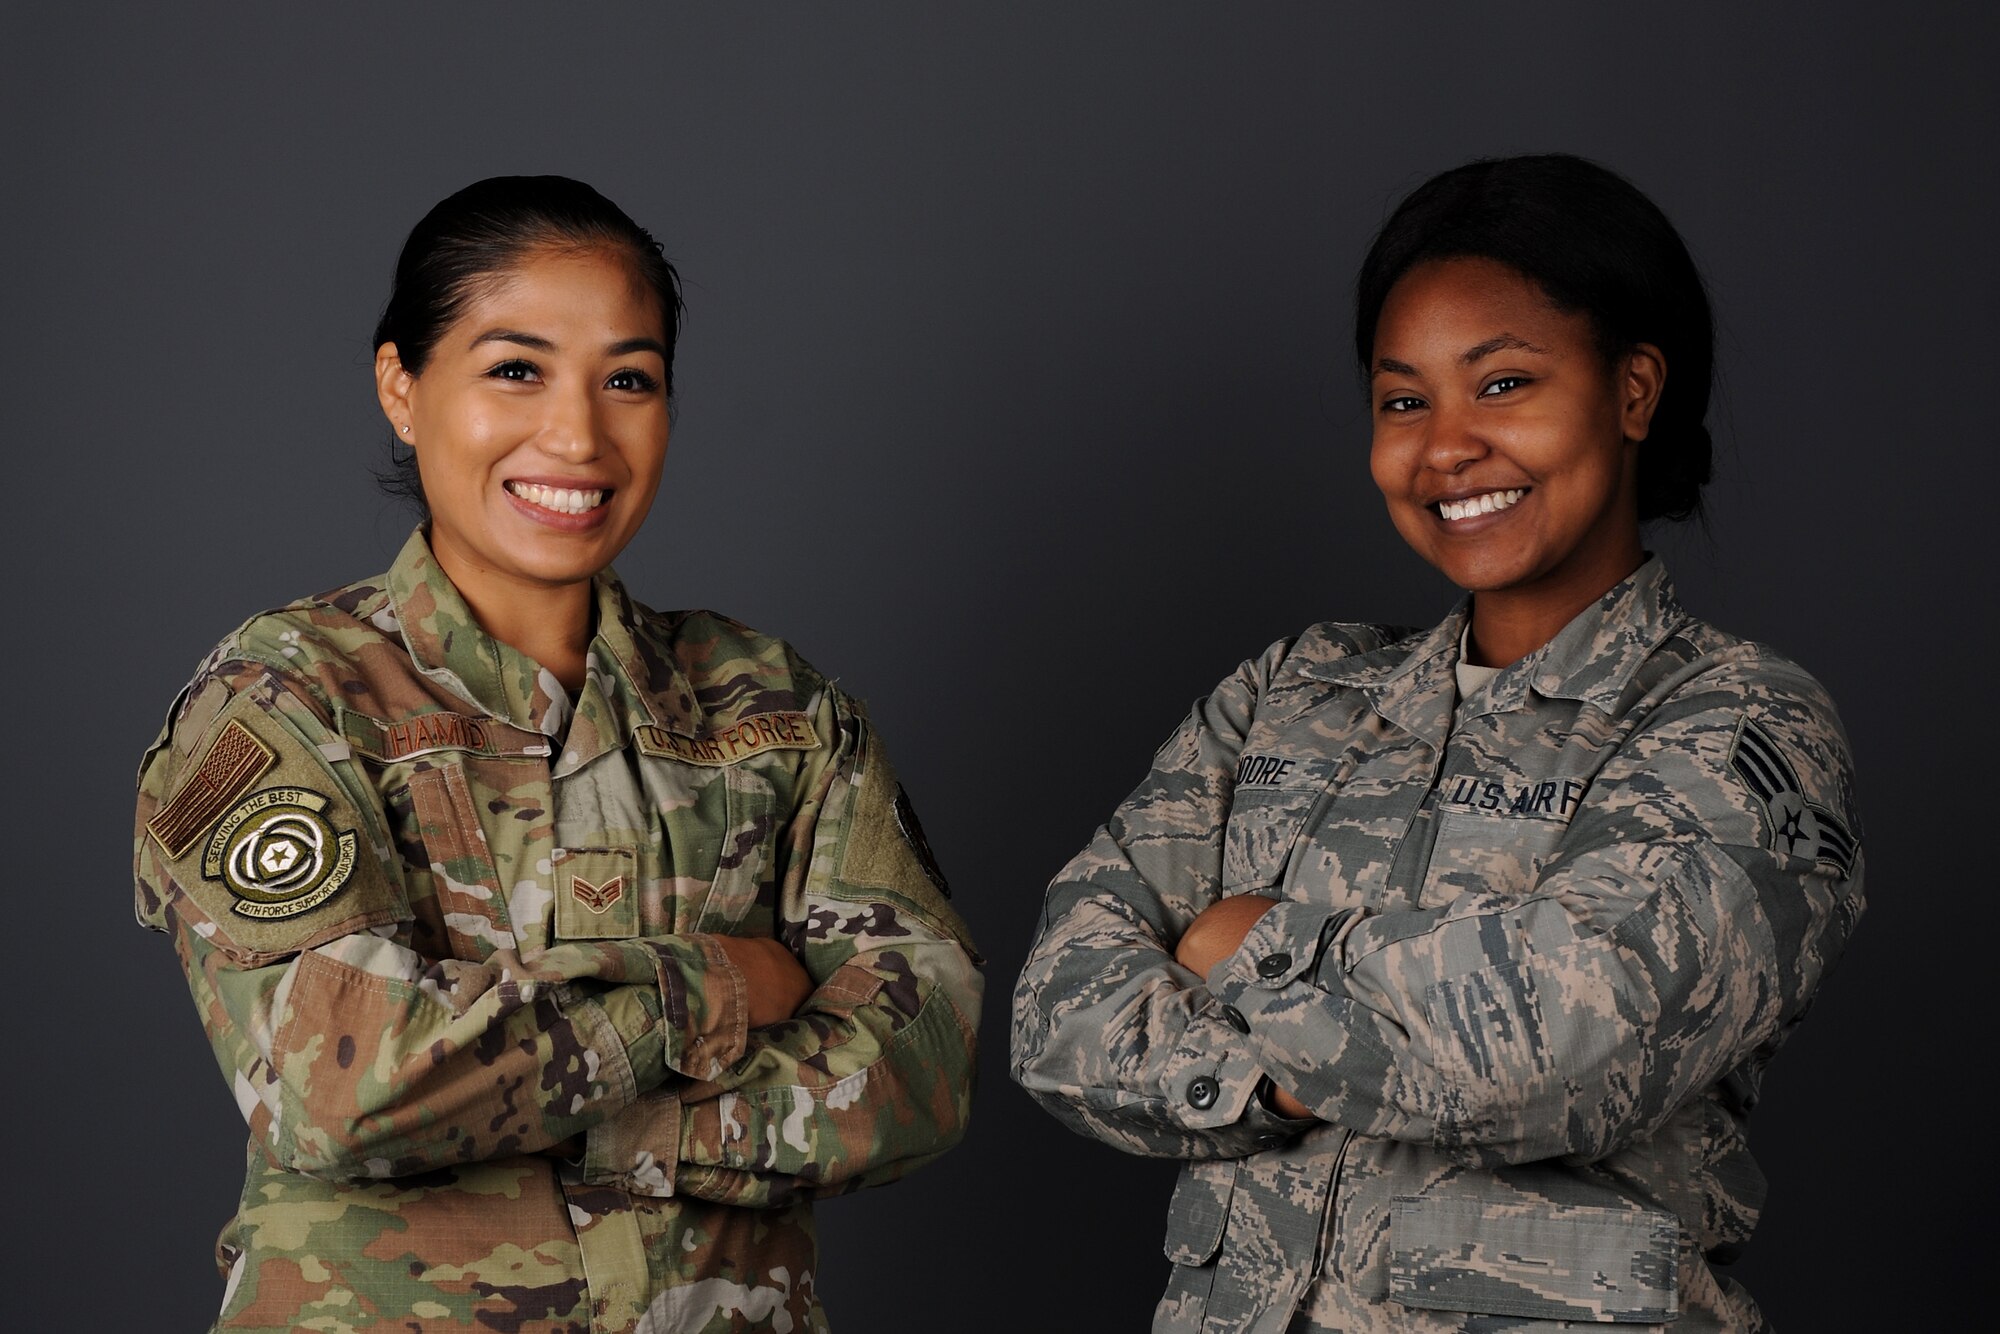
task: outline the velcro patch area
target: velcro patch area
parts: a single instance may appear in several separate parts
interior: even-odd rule
[[[865,732],[849,781],[854,785],[837,818],[844,822],[835,891],[850,897],[882,897],[900,911],[911,912],[949,937],[964,943],[970,940],[967,928],[949,901],[947,885],[892,765],[878,741]]]
[[[175,795],[146,825],[166,875],[207,922],[200,930],[234,956],[248,960],[281,956],[348,932],[408,917],[406,896],[386,872],[371,840],[369,821],[319,746],[328,737],[303,737],[297,729],[316,721],[289,695],[267,700],[247,690],[230,696],[186,778],[168,784]],[[279,715],[288,709],[301,715],[297,723]]]

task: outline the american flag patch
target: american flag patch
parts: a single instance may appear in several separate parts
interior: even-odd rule
[[[146,827],[170,858],[179,859],[253,783],[276,762],[276,755],[234,718],[222,730],[178,793],[149,820]]]

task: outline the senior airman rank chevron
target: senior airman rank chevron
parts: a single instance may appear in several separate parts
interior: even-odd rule
[[[1855,836],[1829,809],[1804,799],[1796,773],[1770,734],[1755,722],[1747,719],[1740,725],[1730,758],[1731,766],[1767,809],[1773,850],[1789,855],[1810,858],[1846,876],[1851,873],[1856,844]]]

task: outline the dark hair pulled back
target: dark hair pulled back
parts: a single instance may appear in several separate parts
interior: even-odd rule
[[[1713,379],[1714,325],[1705,285],[1681,237],[1658,206],[1629,182],[1605,167],[1572,155],[1550,154],[1475,161],[1433,177],[1404,199],[1381,229],[1361,267],[1356,284],[1355,351],[1365,378],[1371,366],[1377,323],[1391,289],[1409,270],[1427,261],[1478,256],[1504,263],[1533,280],[1559,309],[1587,315],[1607,362],[1643,342],[1659,348],[1667,365],[1666,383],[1638,457],[1638,518],[1684,519],[1700,513],[1702,487],[1711,476],[1713,445],[1705,423]]]
[[[656,295],[663,317],[666,393],[673,394],[673,356],[683,312],[679,277],[656,239],[611,201],[587,184],[560,175],[491,177],[474,183],[439,201],[412,229],[399,255],[389,298],[375,328],[371,351],[393,341],[403,367],[414,376],[422,375],[443,333],[462,315],[467,305],[505,279],[509,271],[531,252],[609,250],[627,258],[634,276]],[[391,441],[391,467],[380,479],[386,491],[410,500],[427,515],[414,454]]]

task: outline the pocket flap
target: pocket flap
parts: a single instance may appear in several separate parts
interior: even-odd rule
[[[1220,1159],[1191,1162],[1183,1167],[1170,1202],[1164,1249],[1167,1258],[1177,1264],[1197,1267],[1206,1265],[1217,1253],[1226,1226],[1236,1167],[1235,1160]]]
[[[1391,1220],[1390,1297],[1406,1307],[1602,1323],[1663,1323],[1678,1315],[1677,1268],[1680,1227],[1676,1216],[1663,1211],[1405,1196],[1395,1198]]]
[[[1293,848],[1323,794],[1320,788],[1262,789],[1238,789],[1226,825],[1222,865],[1222,888],[1226,894],[1247,888],[1275,885],[1282,875]]]

